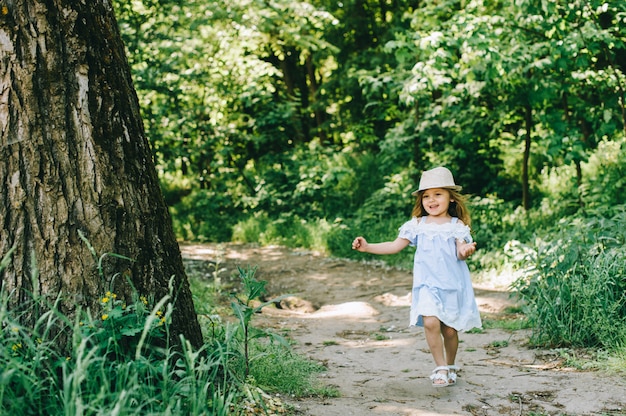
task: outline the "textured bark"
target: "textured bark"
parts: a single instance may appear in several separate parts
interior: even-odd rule
[[[107,0],[22,0],[1,3],[0,24],[0,256],[14,248],[11,265],[0,273],[3,291],[10,294],[11,307],[25,309],[32,292],[52,301],[61,296],[60,310],[70,316],[80,307],[98,308],[98,299],[109,289],[121,296],[130,296],[126,275],[140,293],[158,298],[168,293],[168,282],[173,278],[176,300],[172,328],[175,341],[181,333],[197,347],[202,339],[180,253],[171,225],[171,220],[161,193],[149,145],[146,139],[124,49],[111,5]],[[106,256],[103,263],[104,279],[100,278],[94,258],[78,233],[83,233],[98,253],[115,253],[132,258],[133,262]]]

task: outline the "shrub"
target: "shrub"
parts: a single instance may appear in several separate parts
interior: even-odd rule
[[[290,247],[308,248],[323,251],[327,251],[327,241],[334,224],[329,224],[326,220],[322,219],[313,220],[309,221],[302,219],[296,215],[288,214],[283,214],[275,219],[271,219],[266,213],[260,213],[246,219],[233,227],[233,241],[245,243],[256,243],[262,245],[282,245]]]
[[[558,239],[547,241],[536,239],[533,246],[511,243],[507,249],[513,260],[525,268],[525,275],[513,285],[527,305],[527,313],[534,330],[531,341],[539,345],[585,347],[597,347],[616,350],[626,346],[626,255],[623,250],[625,238],[626,221],[623,211],[612,217],[607,217],[601,212],[595,212],[592,218],[579,217],[568,221],[563,221],[548,235],[559,235]]]
[[[221,242],[230,241],[232,234],[232,228],[237,222],[241,216],[238,212],[236,205],[229,194],[210,190],[197,190],[182,198],[178,204],[170,208],[172,214],[174,231],[178,237],[191,241],[202,241]]]

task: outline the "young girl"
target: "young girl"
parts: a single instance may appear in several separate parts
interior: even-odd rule
[[[410,245],[416,247],[413,275],[412,303],[410,313],[410,325],[424,327],[425,337],[436,365],[430,377],[433,387],[442,387],[456,384],[458,368],[455,363],[459,340],[458,332],[481,326],[481,320],[474,296],[469,271],[465,260],[475,252],[476,246],[470,234],[470,218],[463,198],[460,194],[461,187],[456,185],[450,171],[442,166],[422,173],[418,190],[411,194],[417,197],[412,213],[412,219],[400,227],[398,237],[393,241],[370,244],[362,237],[355,238],[351,247],[361,252],[376,254],[395,254]]]

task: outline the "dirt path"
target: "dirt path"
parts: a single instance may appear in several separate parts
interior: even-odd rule
[[[434,389],[427,378],[434,365],[421,330],[407,328],[411,278],[410,272],[383,267],[378,263],[367,263],[328,258],[311,252],[297,252],[278,247],[264,248],[230,244],[225,245],[181,245],[183,256],[188,259],[219,261],[224,273],[231,276],[238,266],[258,266],[257,278],[268,281],[267,287],[272,295],[289,293],[297,296],[283,309],[266,308],[254,323],[289,330],[300,352],[328,366],[323,381],[340,389],[341,397],[326,399],[310,398],[291,403],[300,408],[301,414],[314,416],[385,415],[626,415],[626,381],[621,376],[607,376],[597,372],[582,372],[567,368],[555,352],[526,348],[528,333],[524,331],[509,332],[490,328],[480,333],[462,334],[457,363],[462,367],[457,386]],[[494,287],[476,287],[475,291],[482,315],[499,316],[510,303],[507,293]]]

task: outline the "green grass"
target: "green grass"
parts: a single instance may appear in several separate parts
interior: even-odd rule
[[[563,366],[573,368],[582,371],[596,370],[604,372],[608,374],[626,374],[626,350],[612,351],[584,348],[575,349],[571,348],[558,348],[549,351],[560,358],[564,359]]]
[[[320,384],[315,377],[326,370],[324,366],[294,352],[287,333],[281,335],[251,327],[255,308],[250,309],[250,314],[240,311],[247,308],[245,300],[227,314],[225,305],[233,299],[227,297],[225,291],[221,291],[212,286],[225,284],[215,279],[212,283],[204,277],[192,272],[189,276],[190,284],[196,305],[203,305],[203,313],[200,317],[200,322],[209,338],[217,339],[223,345],[240,345],[245,341],[241,339],[239,331],[244,323],[241,319],[249,319],[245,324],[250,326],[249,333],[253,335],[249,341],[248,374],[245,374],[245,357],[241,356],[240,351],[228,352],[231,367],[244,376],[248,382],[268,392],[284,394],[294,397],[314,396],[327,397],[334,397],[338,394],[335,389]],[[265,282],[255,280],[254,275],[255,268],[239,271],[244,283],[242,294],[247,293],[255,298],[265,295]],[[223,325],[222,321],[232,320],[234,310],[240,312],[234,316],[240,316],[238,325]]]
[[[503,348],[508,347],[509,343],[509,341],[507,340],[501,340],[497,341],[492,341],[489,345],[490,347],[497,348]]]
[[[31,324],[23,324],[24,316],[8,308],[8,295],[0,293],[0,319],[3,329],[0,333],[0,414],[98,415],[102,414],[121,415],[139,414],[146,415],[182,414],[187,415],[242,415],[251,409],[258,413],[268,409],[285,412],[288,406],[265,391],[297,397],[308,396],[336,397],[339,393],[333,387],[325,386],[316,379],[317,374],[326,370],[322,365],[296,354],[287,343],[280,344],[272,342],[280,337],[259,330],[247,322],[249,333],[263,337],[246,339],[242,337],[241,325],[230,323],[233,311],[227,315],[222,291],[223,287],[207,287],[207,280],[192,280],[196,304],[203,305],[199,318],[204,327],[205,344],[200,350],[193,350],[184,340],[178,349],[167,344],[172,308],[168,296],[154,302],[136,293],[131,304],[123,304],[114,293],[106,292],[100,299],[102,312],[95,316],[86,311],[79,312],[75,320],[69,320],[53,304]],[[250,351],[249,355],[243,353],[246,341]],[[32,300],[33,307],[41,307],[36,298]],[[261,288],[264,282],[253,281]]]
[[[152,327],[156,313],[143,315],[138,312],[144,303],[140,300],[134,308],[127,308],[127,313],[115,317],[108,313],[91,320],[86,314],[74,323],[70,322],[53,307],[30,326],[22,325],[19,318],[2,303],[0,318],[3,324],[10,331],[2,331],[0,341],[0,414],[81,414],[85,415],[108,414],[201,414],[205,412],[221,415],[227,414],[228,408],[237,395],[235,390],[227,392],[220,375],[220,361],[207,358],[206,351],[176,350],[153,346],[150,340],[167,326]],[[136,328],[142,328],[149,337],[136,336]],[[141,322],[129,318],[140,318]]]
[[[334,388],[326,386],[316,380],[316,375],[326,371],[326,367],[297,354],[281,345],[273,344],[265,345],[257,344],[255,353],[257,357],[252,362],[250,374],[257,384],[269,392],[276,392],[296,397],[316,396],[327,397],[337,397],[338,393]]]
[[[523,313],[523,308],[519,306],[512,306],[505,308],[501,313],[485,314],[482,318],[483,327],[485,330],[490,329],[501,329],[507,331],[515,331],[524,329],[528,329],[531,327],[530,322],[527,317]]]

